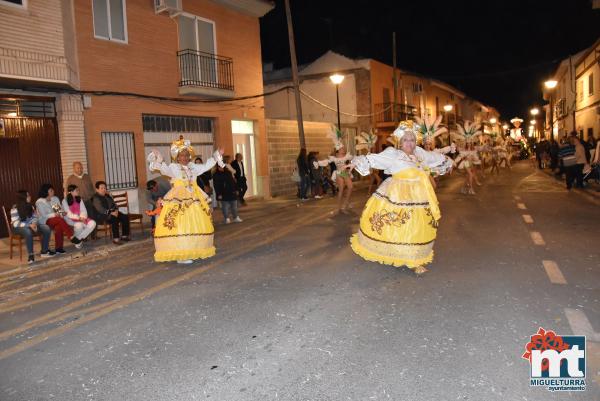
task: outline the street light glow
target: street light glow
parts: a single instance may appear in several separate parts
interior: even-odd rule
[[[539,109],[537,108],[532,108],[530,111],[531,115],[535,116],[539,114]]]
[[[444,111],[448,112],[452,111],[453,107],[452,105],[448,104],[443,107],[444,109]]]
[[[497,120],[496,118],[490,118],[489,122],[492,124],[496,124]]]
[[[555,80],[549,80],[543,83],[547,89],[553,89],[557,86],[558,82]]]
[[[505,131],[506,130],[508,129],[508,125],[507,124],[503,124],[502,127]]]
[[[345,75],[337,74],[337,73],[330,76],[330,80],[336,85],[338,85],[342,83],[345,77],[343,76]]]
[[[530,120],[530,123],[533,127],[536,123],[536,120],[535,119],[531,119],[533,120]]]

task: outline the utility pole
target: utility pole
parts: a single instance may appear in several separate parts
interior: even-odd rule
[[[396,76],[396,57],[397,59],[396,52],[396,32],[393,32],[393,38],[392,36],[393,46],[393,97],[392,112],[395,124],[398,125],[398,114],[396,109],[397,101],[397,88],[398,84]]]
[[[306,148],[303,124],[303,119],[299,83],[296,54],[292,21],[289,0],[285,0],[285,5],[287,22],[289,41],[291,61],[291,65],[293,81],[295,93],[295,97],[299,138],[301,148]]]

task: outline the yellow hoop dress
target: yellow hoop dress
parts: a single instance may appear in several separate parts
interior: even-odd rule
[[[441,216],[436,195],[429,177],[432,171],[440,175],[445,174],[452,167],[452,160],[437,152],[429,152],[417,147],[412,157],[400,150],[388,147],[382,153],[356,157],[353,162],[360,174],[367,175],[370,168],[380,169],[393,176],[383,182],[367,202],[361,216],[359,231],[350,238],[351,246],[355,253],[367,260],[384,264],[414,268],[430,263],[433,259],[433,246]]]
[[[186,166],[176,163],[150,162],[150,170],[158,170],[164,175],[171,177],[172,188],[163,199],[163,206],[156,223],[156,227],[154,236],[155,252],[154,259],[158,262],[179,261],[208,258],[214,256],[216,252],[213,242],[214,234],[214,228],[212,220],[212,212],[206,200],[207,196],[196,184],[196,177],[211,169],[218,162],[216,158],[221,156],[216,153],[214,157],[208,159],[206,163],[200,164],[191,163]]]

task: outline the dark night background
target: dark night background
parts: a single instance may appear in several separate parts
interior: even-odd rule
[[[440,79],[454,85],[469,95],[498,109],[505,121],[516,115],[525,117],[532,104],[542,105],[541,83],[548,79],[561,60],[593,44],[600,36],[600,10],[592,10],[591,0],[509,1],[369,1],[365,0],[343,1],[290,0],[299,64],[311,62],[329,49],[352,58],[373,58],[392,65],[392,32],[397,31],[398,67]],[[284,0],[275,0],[276,8],[261,19],[262,61],[275,63],[275,68],[288,67],[290,63]]]

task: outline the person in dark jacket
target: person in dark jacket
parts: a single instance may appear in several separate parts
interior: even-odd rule
[[[231,167],[235,170],[235,179],[237,184],[238,190],[238,198],[241,205],[246,205],[244,198],[246,192],[248,188],[245,167],[243,161],[243,156],[240,152],[235,155],[235,160],[231,163]]]
[[[111,225],[113,237],[113,243],[120,244],[124,241],[129,241],[130,239],[129,235],[130,231],[129,216],[120,212],[112,197],[107,192],[106,182],[102,181],[97,181],[95,184],[96,192],[92,198],[92,203],[94,211],[94,220],[99,224],[103,224],[107,223]],[[119,226],[121,226],[122,235],[119,237]]]
[[[237,186],[234,178],[230,171],[223,167],[217,166],[217,169],[213,175],[213,184],[217,196],[217,200],[220,201],[225,224],[229,224],[232,220],[229,218],[230,212],[234,222],[242,222],[242,219],[238,216],[237,205],[238,197]]]
[[[323,185],[322,169],[324,168],[318,165],[315,168],[315,163],[318,163],[318,158],[319,152],[315,151],[313,152],[309,152],[308,157],[308,163],[310,170],[311,192],[315,199],[321,199],[323,194]]]
[[[308,164],[307,153],[306,149],[302,148],[297,158],[297,164],[298,172],[300,179],[300,200],[308,200],[307,194],[310,184],[310,169]]]

